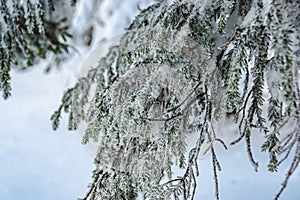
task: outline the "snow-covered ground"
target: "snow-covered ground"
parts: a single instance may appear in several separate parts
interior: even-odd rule
[[[72,200],[85,195],[94,168],[93,159],[82,145],[76,132],[70,132],[66,130],[67,126],[64,119],[59,130],[55,132],[51,129],[50,117],[54,110],[58,107],[63,91],[73,83],[76,69],[70,69],[66,66],[61,70],[53,71],[48,75],[44,75],[42,66],[25,73],[13,73],[13,79],[12,83],[13,91],[12,97],[6,101],[0,98],[0,199],[11,200]],[[254,151],[254,156],[260,163],[259,172],[254,172],[246,153],[245,146],[242,142],[226,151],[220,147],[217,154],[223,169],[219,174],[221,200],[228,200],[242,199],[247,200],[259,199],[264,200],[272,199],[278,190],[288,168],[288,161],[281,167],[277,173],[271,173],[267,171],[267,155],[260,153],[259,148]],[[117,3],[121,11],[108,16],[104,15],[101,19],[105,22],[107,32],[102,32],[105,36],[119,33],[131,19],[133,14],[126,18],[122,17],[122,12],[132,13],[136,12],[136,4],[139,0],[135,0],[125,6],[118,1],[114,3],[105,3],[103,9],[111,10]],[[214,199],[214,186],[210,155],[199,161],[200,175],[198,182],[196,199],[210,200]],[[281,200],[300,200],[299,186],[300,182],[300,170],[298,169],[291,178],[288,186],[282,196]],[[232,126],[226,123],[222,134],[232,134]],[[262,138],[258,136],[253,143],[259,144]],[[81,53],[77,59],[83,61],[85,53]],[[82,8],[80,12],[90,12],[83,9]],[[78,13],[79,17],[85,13]],[[96,42],[102,40],[97,38]]]
[[[51,128],[50,117],[52,113],[58,106],[62,93],[66,87],[66,73],[56,72],[46,75],[42,71],[42,69],[35,68],[33,71],[22,74],[18,73],[13,73],[13,96],[5,102],[1,97],[0,102],[0,199],[13,200],[56,200],[75,199],[84,195],[87,190],[87,186],[90,181],[91,173],[93,169],[93,160],[88,154],[85,149],[81,144],[77,134],[66,130],[66,124],[62,124],[63,128],[54,133]]]

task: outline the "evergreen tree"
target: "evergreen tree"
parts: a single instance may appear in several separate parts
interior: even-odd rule
[[[93,173],[93,180],[84,199],[135,199],[141,193],[144,199],[194,199],[199,173],[197,161],[201,155],[210,155],[212,159],[216,199],[220,198],[218,186],[218,172],[221,168],[215,147],[220,144],[226,149],[240,142],[245,141],[250,162],[257,171],[258,163],[253,156],[251,141],[254,133],[265,135],[266,139],[260,149],[268,153],[270,158],[268,167],[271,172],[275,172],[278,168],[290,155],[293,159],[280,189],[273,199],[278,199],[287,185],[288,181],[300,162],[300,85],[299,81],[300,27],[300,1],[280,0],[276,1],[250,0],[243,1],[229,0],[210,1],[206,0],[180,0],[174,1],[160,0],[140,12],[122,36],[118,45],[112,46],[106,56],[99,59],[98,64],[89,70],[87,75],[78,80],[75,86],[67,90],[57,111],[52,116],[53,128],[57,130],[62,112],[69,114],[69,130],[76,130],[80,124],[88,124],[82,142],[98,141],[99,146],[95,160],[96,168]],[[233,115],[239,128],[240,137],[232,139],[231,144],[226,144],[219,132],[217,125],[225,114]],[[6,65],[2,64],[1,73],[2,89],[5,94],[7,82]],[[197,137],[194,146],[188,146],[187,141],[191,135]],[[173,174],[174,166],[183,169],[184,174]],[[36,35],[42,33],[38,28]]]

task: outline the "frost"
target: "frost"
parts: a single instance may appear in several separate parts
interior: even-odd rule
[[[281,78],[279,73],[274,69],[269,69],[267,73],[267,83],[269,87],[270,93],[274,99],[282,100],[281,94],[278,88],[280,88],[280,82]]]
[[[94,173],[94,180],[85,199],[134,199],[142,193],[144,199],[193,199],[197,188],[197,179],[199,175],[198,160],[206,156],[211,156],[216,199],[220,199],[218,173],[221,169],[216,147],[220,146],[225,149],[244,140],[249,160],[256,171],[259,165],[252,150],[253,145],[252,138],[258,132],[266,136],[261,150],[267,152],[270,158],[268,166],[270,171],[276,171],[279,166],[298,145],[299,133],[298,128],[285,132],[288,126],[299,122],[299,84],[296,60],[297,47],[292,46],[296,37],[289,33],[298,33],[297,20],[288,21],[288,14],[279,15],[283,9],[288,9],[294,18],[300,15],[293,2],[283,4],[261,0],[249,1],[159,1],[142,10],[125,32],[116,45],[100,45],[93,54],[97,59],[96,65],[93,57],[87,59],[87,68],[92,67],[64,96],[61,106],[52,118],[56,123],[63,109],[70,113],[70,129],[76,129],[78,124],[84,123],[83,143],[96,145],[97,149],[95,161],[97,168]],[[237,125],[239,134],[229,142],[222,130],[225,115],[231,115]],[[289,174],[293,172],[299,163],[298,150],[296,150]],[[109,49],[105,56],[98,54],[102,48]],[[173,174],[175,167],[182,169],[182,174]],[[289,176],[288,174],[278,197],[286,186]],[[72,102],[64,100],[72,96]]]

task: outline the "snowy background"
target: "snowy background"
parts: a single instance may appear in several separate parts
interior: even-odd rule
[[[61,124],[65,127],[55,132],[51,130],[50,117],[53,111],[58,105],[60,97],[65,88],[65,79],[64,74],[58,72],[45,75],[41,69],[36,68],[32,71],[24,74],[14,73],[12,85],[13,89],[12,97],[7,101],[0,99],[0,199],[13,200],[52,200],[75,199],[84,195],[93,169],[93,161],[81,144],[77,134],[66,131],[66,124]]]
[[[70,132],[66,130],[66,121],[62,121],[60,130],[54,132],[51,128],[50,116],[58,106],[64,90],[72,85],[76,76],[76,69],[70,64],[59,70],[55,70],[46,76],[43,72],[43,66],[39,66],[26,73],[14,72],[12,84],[13,92],[12,97],[6,101],[0,98],[0,199],[11,200],[70,200],[85,196],[87,186],[91,179],[93,167],[93,159],[82,145],[76,132]],[[260,153],[259,148],[254,151],[254,155],[260,164],[259,172],[254,172],[246,154],[245,145],[241,143],[226,151],[220,148],[218,154],[223,170],[219,174],[221,199],[225,200],[240,199],[249,200],[258,199],[265,200],[272,199],[278,190],[288,168],[288,162],[281,166],[278,173],[273,174],[267,171],[267,155]],[[105,1],[101,9],[105,11],[101,19],[107,24],[103,29],[99,29],[92,47],[105,37],[111,37],[121,32],[137,11],[136,3],[140,1],[117,1],[111,2]],[[199,161],[200,175],[197,188],[197,199],[209,200],[214,199],[214,187],[212,169],[210,156]],[[300,170],[298,169],[290,180],[289,184],[281,199],[286,200],[300,200]],[[85,5],[82,1],[75,15],[90,17],[85,13],[89,13],[93,6],[87,5],[94,1],[85,1]],[[73,63],[81,63],[89,49],[81,49],[81,54],[74,59]],[[235,128],[227,121],[224,127],[223,134],[232,134]],[[257,137],[253,144],[260,144],[262,137]],[[118,3],[118,12],[111,13]],[[86,22],[82,20],[82,26]]]

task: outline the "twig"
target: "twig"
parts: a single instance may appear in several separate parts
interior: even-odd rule
[[[286,175],[285,179],[281,185],[282,185],[280,189],[276,195],[274,199],[274,200],[278,200],[282,193],[285,189],[287,186],[289,179],[294,172],[297,167],[298,167],[300,160],[300,124],[298,125],[299,127],[297,133],[297,145],[294,158],[292,163]]]
[[[192,176],[193,180],[193,190],[191,199],[193,200],[195,195],[197,184],[196,178],[193,172]]]
[[[268,135],[272,135],[278,133],[279,133],[280,130],[288,123],[291,118],[291,116],[289,116],[286,120],[282,122],[280,126],[275,129],[270,133],[265,136],[266,137],[270,136]],[[283,141],[286,137],[282,139]]]
[[[237,113],[237,115],[242,111],[243,111],[242,113],[242,117],[239,124],[239,129],[241,132],[241,127],[243,122],[246,115],[245,113],[247,104],[249,100],[251,93],[252,95],[253,89],[253,87],[249,92],[247,96],[246,97],[245,102],[244,100],[244,105],[241,107]]]
[[[237,139],[231,142],[230,145],[234,145],[241,141],[244,138],[245,134],[245,127],[242,133],[242,130],[241,132],[242,124],[244,121],[246,114],[245,114],[247,103],[249,100],[250,96],[253,91],[253,87],[249,92],[247,96],[246,97],[246,98],[242,107],[238,110],[236,116],[237,114],[236,119],[239,117],[237,117],[240,112],[243,111],[242,113],[242,117],[239,124],[239,131],[241,134],[241,136]]]
[[[219,138],[215,138],[214,141],[220,142],[223,146],[226,151],[228,148],[223,140]]]
[[[282,163],[287,159],[292,149],[291,147],[290,150],[289,148],[286,154],[276,165],[276,166],[280,166],[281,164]]]
[[[254,169],[257,173],[258,170],[258,166],[259,168],[258,162],[255,161],[252,153],[251,146],[251,132],[248,128],[245,135],[245,137],[247,148],[247,152],[252,165],[253,165]]]
[[[214,175],[213,173],[214,176],[215,190],[216,199],[218,200],[220,199],[219,194],[218,178],[217,172],[217,168],[218,162],[216,160],[216,156],[213,148],[211,148],[212,154],[213,171]]]
[[[244,102],[245,97],[248,90],[249,78],[249,73],[250,75],[249,70],[247,65],[245,68],[246,75],[245,76],[243,91],[243,94],[241,98],[241,102]],[[246,103],[248,101],[247,99]]]
[[[182,115],[183,114],[179,113],[178,114],[173,116],[169,118],[150,118],[144,117],[138,119],[144,120],[151,121],[159,121],[166,122],[171,120],[177,117]]]
[[[284,149],[285,149],[285,148],[289,143],[291,139],[293,136],[292,132],[288,134],[279,142],[284,144],[280,145],[281,148]],[[283,149],[282,152],[284,152]]]
[[[234,32],[232,37],[224,44],[218,47],[219,50],[223,50],[223,49],[227,48],[228,45],[233,41],[237,34],[239,30],[239,28],[236,28]]]
[[[234,145],[241,141],[244,137],[245,135],[244,131],[241,136],[237,139],[231,142],[230,145]]]
[[[194,88],[192,92],[189,93],[183,101],[176,106],[172,108],[167,110],[167,112],[170,112],[177,109],[185,103],[188,99],[196,90],[201,84],[203,82],[199,82]]]
[[[92,193],[93,192],[95,192],[96,188],[96,184],[98,181],[100,177],[100,174],[104,173],[103,172],[103,170],[100,170],[96,175],[96,176],[89,190],[84,198],[83,198],[79,200],[87,200]]]

